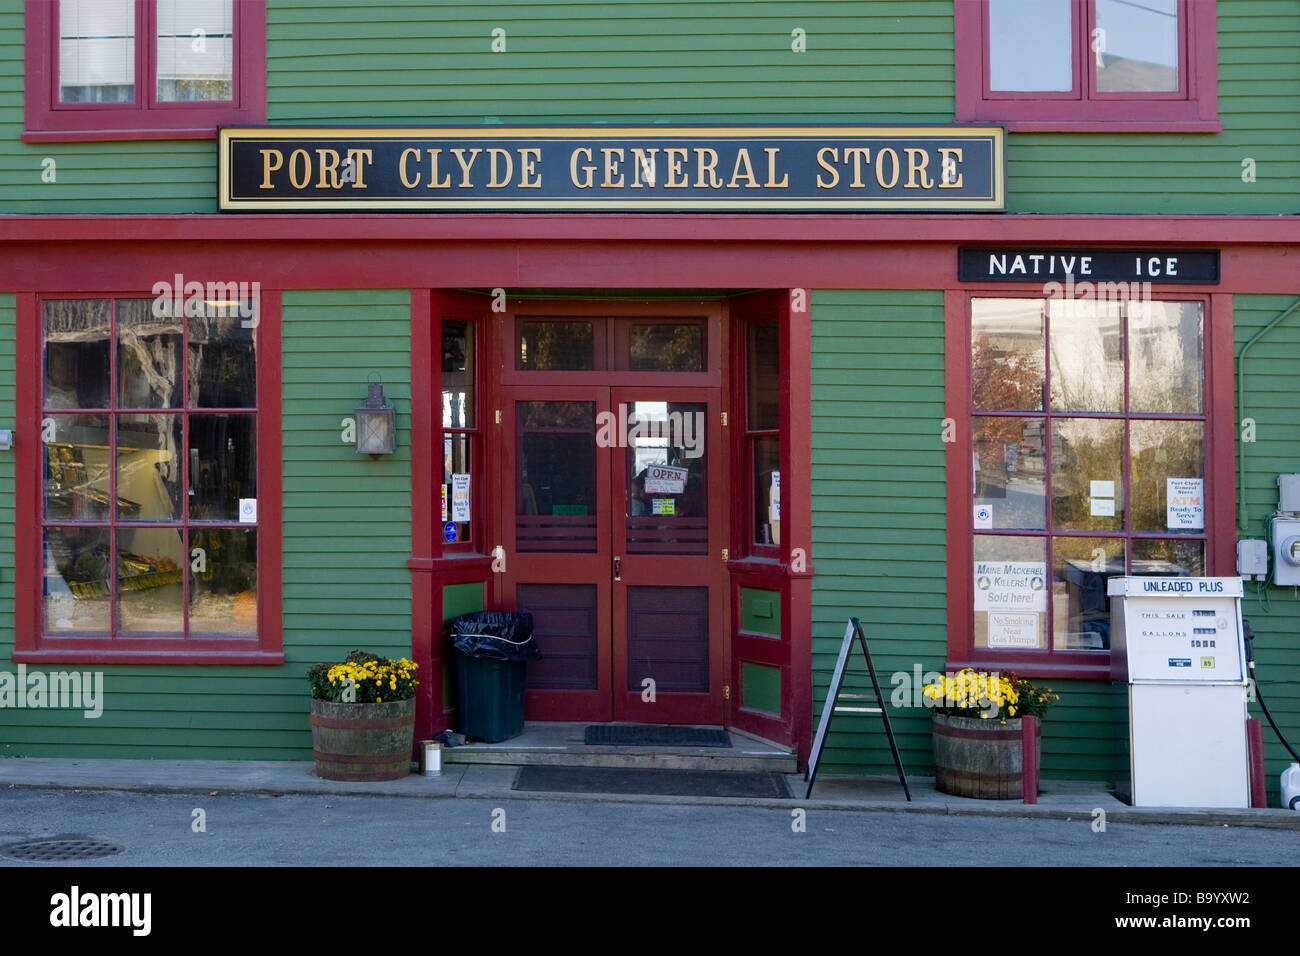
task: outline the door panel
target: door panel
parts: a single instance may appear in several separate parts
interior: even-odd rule
[[[606,387],[507,389],[502,421],[507,465],[505,494],[499,503],[507,557],[501,584],[503,605],[534,614],[535,632],[544,660],[530,665],[526,698],[526,715],[529,719],[609,721],[612,715],[611,652],[608,623],[611,614],[609,521],[609,459],[594,442],[597,417],[608,411],[609,393]]]
[[[616,568],[613,583],[614,720],[662,723],[722,723],[726,664],[725,599],[721,553],[725,540],[725,510],[721,479],[727,472],[720,423],[720,389],[630,387],[613,389],[610,404],[626,446],[612,449],[612,538]]]

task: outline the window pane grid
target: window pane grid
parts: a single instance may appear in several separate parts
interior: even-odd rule
[[[1090,589],[1082,586],[1089,571],[1099,573],[1103,582],[1116,570],[1128,574],[1203,573],[1208,536],[1205,526],[1205,426],[1204,309],[1202,303],[1169,301],[1153,305],[1196,309],[1196,412],[1156,412],[1132,409],[1131,390],[1135,362],[1131,354],[1130,317],[1148,318],[1153,304],[1124,300],[1121,311],[1122,411],[1058,410],[1053,403],[1052,308],[1043,308],[1041,347],[1045,356],[1041,370],[1042,409],[1001,410],[980,399],[985,384],[980,377],[980,303],[990,300],[972,299],[971,357],[975,362],[970,409],[973,437],[981,433],[976,423],[982,420],[996,427],[996,419],[1041,422],[1045,462],[1042,484],[1045,506],[1042,528],[991,527],[992,507],[986,517],[990,524],[975,528],[976,554],[980,553],[979,541],[1001,539],[1018,554],[1030,540],[1041,540],[1046,573],[1045,588],[1046,623],[1039,653],[1106,651],[1109,647],[1109,605],[1097,607],[1096,576]],[[1183,531],[1134,526],[1133,429],[1164,422],[1197,426],[1195,456],[1183,455],[1183,462],[1194,467],[1193,479],[1200,482],[1201,528]],[[1124,506],[1122,528],[1061,528],[1057,515],[1053,460],[1063,452],[1061,439],[1073,421],[1122,422],[1121,459],[1118,477],[1112,481],[1116,501]],[[972,633],[977,646],[982,635],[985,645],[977,648],[979,653],[1012,649],[993,646],[991,621],[997,619],[1007,641],[1031,637],[1028,615],[985,611],[983,620],[976,619]],[[981,458],[975,441],[973,498],[979,499]],[[1079,547],[1086,548],[1089,540],[1099,543],[1085,561],[1069,556]],[[1013,396],[1034,391],[1022,382],[1000,390]],[[1079,580],[1066,582],[1057,560],[1071,563],[1064,574]],[[1010,481],[1004,476],[1004,495],[1009,495]],[[990,586],[987,581],[976,580],[976,589]],[[1156,453],[1168,457],[1162,443]],[[1190,370],[1180,365],[1185,380]],[[1179,341],[1185,354],[1187,341]],[[1094,630],[1074,630],[1085,625]],[[1113,560],[1123,561],[1117,570]]]
[[[55,465],[49,449],[67,444],[71,459],[91,446],[47,441],[43,467],[47,499],[40,512],[47,589],[43,630],[48,636],[171,639],[189,640],[196,615],[210,622],[203,638],[256,637],[256,520],[242,520],[239,514],[214,518],[194,515],[191,502],[196,495],[190,461],[200,452],[192,440],[191,417],[205,423],[243,424],[255,503],[256,406],[189,408],[191,375],[202,363],[191,365],[190,316],[177,316],[179,357],[167,362],[167,345],[151,350],[162,366],[152,365],[142,375],[152,389],[165,382],[168,369],[180,379],[170,390],[182,403],[152,407],[120,403],[124,339],[139,337],[124,331],[123,303],[130,303],[137,318],[150,299],[107,299],[106,357],[108,388],[103,406],[88,408],[51,407],[50,396],[60,391],[52,380],[51,305],[64,307],[62,316],[104,300],[86,299],[48,300],[44,308],[42,421],[53,424],[56,437],[59,422],[84,414],[105,418],[108,503],[102,518],[88,520],[49,515],[49,481]],[[125,453],[146,453],[151,447],[122,444],[127,437],[138,442],[147,429],[133,428],[124,436],[122,425],[153,426],[161,445],[150,477],[147,460],[132,469],[154,479],[153,485],[169,488],[162,474],[168,447],[161,425],[169,418],[176,442],[170,453],[177,472],[171,483],[171,514],[136,518],[124,506],[120,488]],[[107,532],[107,555],[81,553],[76,563],[59,570],[52,554],[65,529]],[[108,598],[105,630],[85,629],[61,614],[98,595]],[[134,549],[143,534],[154,557],[127,552],[123,532],[129,532]],[[217,581],[232,594],[242,588],[230,603],[199,583]],[[242,535],[245,560],[236,568],[230,564]],[[170,614],[164,589],[173,584],[180,585]],[[156,556],[166,551],[173,532],[180,541],[175,556]],[[90,493],[89,474],[82,464],[84,490],[73,488],[74,493]],[[156,592],[153,602],[135,603],[133,595]],[[226,452],[238,454],[233,437],[226,435]],[[74,321],[62,337],[75,338],[78,331]],[[191,549],[194,539],[202,539],[204,547]],[[152,331],[156,338],[176,333]],[[198,606],[196,590],[207,600]],[[232,360],[216,349],[217,359]]]

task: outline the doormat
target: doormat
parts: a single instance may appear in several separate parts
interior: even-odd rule
[[[670,770],[646,768],[611,768],[532,765],[520,768],[512,787],[516,791],[631,794],[673,796],[791,798],[784,776],[775,772]]]
[[[586,726],[584,741],[586,745],[674,746],[715,747],[731,748],[732,744],[728,735],[724,730],[703,728],[653,725],[626,724],[600,724]]]

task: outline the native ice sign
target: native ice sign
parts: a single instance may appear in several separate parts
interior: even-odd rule
[[[1001,611],[1023,611],[1046,612],[1046,564],[1042,562],[999,562],[977,561],[974,565],[974,610],[978,612]]]

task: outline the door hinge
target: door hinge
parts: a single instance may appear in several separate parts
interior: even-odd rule
[[[725,428],[728,424],[728,412],[722,410],[721,415],[721,425]]]
[[[721,551],[721,558],[724,563],[729,560],[729,549],[723,548]]]
[[[500,409],[496,409],[494,416],[494,422],[498,425],[502,423],[502,413]]]
[[[723,685],[723,700],[730,700],[731,694],[731,690],[730,685]]]

